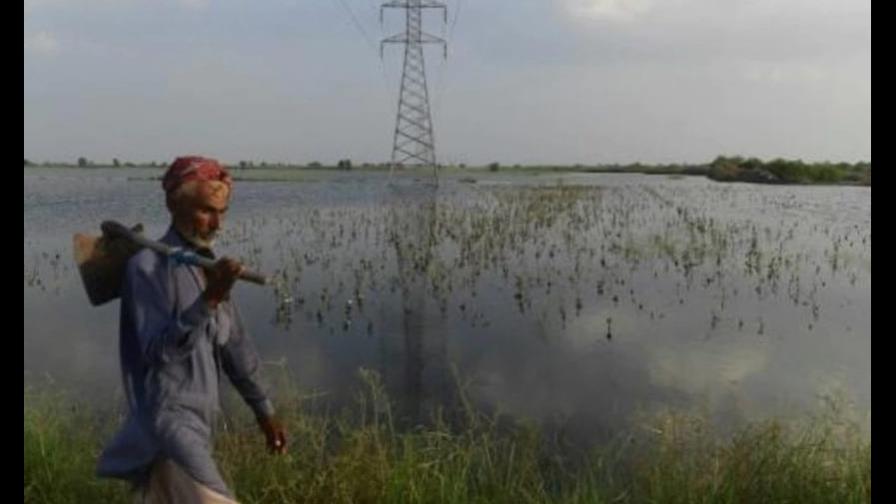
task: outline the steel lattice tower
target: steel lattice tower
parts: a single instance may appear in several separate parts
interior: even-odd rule
[[[380,51],[382,57],[383,45],[389,43],[405,44],[404,61],[391,160],[393,165],[428,166],[436,167],[435,146],[426,80],[423,44],[442,44],[444,56],[447,59],[447,44],[444,39],[427,34],[422,29],[423,9],[442,9],[444,20],[447,24],[447,6],[441,2],[425,0],[406,0],[382,3],[380,11],[381,24],[384,8],[400,8],[406,11],[406,31],[381,40]]]

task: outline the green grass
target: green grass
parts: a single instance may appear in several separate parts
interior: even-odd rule
[[[871,186],[871,166],[869,162],[847,163],[818,162],[806,163],[800,160],[775,159],[768,161],[751,158],[719,156],[710,163],[682,164],[656,164],[652,165],[637,163],[623,165],[617,164],[589,165],[501,165],[497,163],[481,166],[440,165],[439,172],[441,176],[464,176],[469,181],[469,175],[487,176],[495,173],[525,175],[546,175],[570,173],[633,173],[653,175],[666,175],[676,179],[686,176],[705,176],[718,182],[741,182],[781,184],[855,185]],[[335,166],[326,166],[318,164],[300,165],[286,165],[268,164],[248,167],[230,166],[237,181],[266,181],[299,182],[317,181],[335,173],[389,172],[389,164],[360,164],[348,170]],[[409,166],[395,169],[397,174],[408,176],[429,177],[433,168]],[[113,168],[113,166],[93,164],[83,167],[70,164],[36,165],[26,163],[26,169],[51,168],[61,169],[68,168]],[[118,168],[157,168],[161,174],[166,166],[138,165]]]
[[[720,156],[710,164],[707,176],[716,181],[735,181],[786,184],[794,184],[871,185],[871,163],[805,163],[800,160],[775,159],[770,161],[763,161],[755,158],[745,159],[741,157],[728,158]]]
[[[676,413],[653,415],[613,441],[590,449],[574,448],[531,424],[501,421],[464,409],[461,422],[435,418],[424,427],[397,429],[389,403],[375,374],[363,373],[366,388],[356,406],[336,415],[308,414],[308,399],[284,386],[278,403],[290,434],[291,450],[287,456],[272,456],[265,452],[262,437],[243,406],[231,399],[226,405],[227,416],[217,437],[216,456],[226,477],[243,503],[317,502],[572,503],[711,503],[804,502],[857,503],[870,501],[870,440],[839,413],[817,416],[794,424],[773,420],[745,425],[733,434],[722,435],[699,415]],[[100,448],[114,430],[118,413],[77,408],[71,396],[43,388],[25,389],[25,503],[131,502],[126,484],[94,478],[93,470]]]

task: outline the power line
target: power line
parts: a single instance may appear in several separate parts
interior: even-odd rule
[[[436,117],[440,117],[441,112],[442,100],[445,93],[445,75],[448,65],[447,60],[440,63],[440,69],[434,91],[434,111]],[[453,35],[457,22],[460,13],[462,0],[456,0],[454,14],[450,27],[446,36],[446,41],[451,42],[453,39]]]
[[[449,31],[448,40],[451,41],[453,40],[453,34],[460,12],[461,8],[462,0],[457,0],[456,2],[455,11],[451,27]]]
[[[375,43],[364,28],[351,8],[344,0],[338,0],[339,3],[348,15],[353,25],[365,40],[372,51],[377,52],[377,48]],[[388,77],[382,58],[380,58],[379,65],[383,79],[383,91],[386,96],[388,96],[390,88]]]
[[[376,51],[377,49],[376,45],[372,38],[370,38],[366,31],[356,17],[351,9],[345,2],[345,0],[337,0],[349,16],[352,22],[361,34],[372,50]]]

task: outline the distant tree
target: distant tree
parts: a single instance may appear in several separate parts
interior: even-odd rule
[[[821,182],[826,182],[828,183],[835,182],[840,179],[840,175],[837,169],[832,166],[828,165],[826,166],[822,166],[818,169],[814,175],[814,180]]]
[[[85,167],[88,165],[88,161],[87,159],[83,157],[79,157],[77,161],[78,166],[81,167]]]
[[[307,167],[310,168],[315,168],[313,169],[321,168],[321,163],[317,161],[313,161],[309,163],[308,163]]]
[[[500,164],[497,162],[493,162],[488,165],[488,167],[489,171],[493,172],[497,172],[499,169],[500,168]]]
[[[34,164],[26,158],[24,160],[24,166],[28,166]]]
[[[751,157],[741,163],[742,168],[753,170],[762,168],[763,163],[759,158]]]
[[[786,160],[782,158],[776,158],[765,164],[765,168],[770,172],[785,182],[797,182],[801,180],[801,176],[803,172],[801,165],[795,162]]]
[[[247,162],[243,160],[239,161],[239,168],[241,169],[245,169],[247,166]]]
[[[739,164],[735,158],[728,158],[724,156],[718,156],[710,163],[710,167],[723,170],[729,170],[741,168]],[[761,161],[757,166],[761,166]]]
[[[121,164],[118,158],[113,158],[112,163],[114,168],[115,167],[120,167]]]

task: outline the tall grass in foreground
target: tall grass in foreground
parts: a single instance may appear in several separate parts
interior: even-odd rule
[[[392,409],[375,374],[362,372],[367,388],[356,407],[339,414],[308,414],[304,399],[294,390],[287,390],[280,399],[280,412],[290,431],[291,451],[287,456],[270,456],[264,449],[262,436],[242,405],[230,405],[217,437],[216,455],[223,472],[243,503],[359,502],[497,503],[616,503],[730,503],[801,502],[859,503],[870,501],[870,438],[836,408],[798,423],[770,421],[749,424],[732,435],[721,435],[701,416],[679,413],[654,415],[614,441],[592,448],[564,446],[552,435],[530,424],[508,425],[465,408],[462,421],[435,418],[424,427],[399,429],[392,417]],[[94,478],[93,472],[98,452],[114,431],[121,413],[79,408],[70,396],[45,388],[25,388],[25,503],[100,503],[131,502],[126,484]]]

